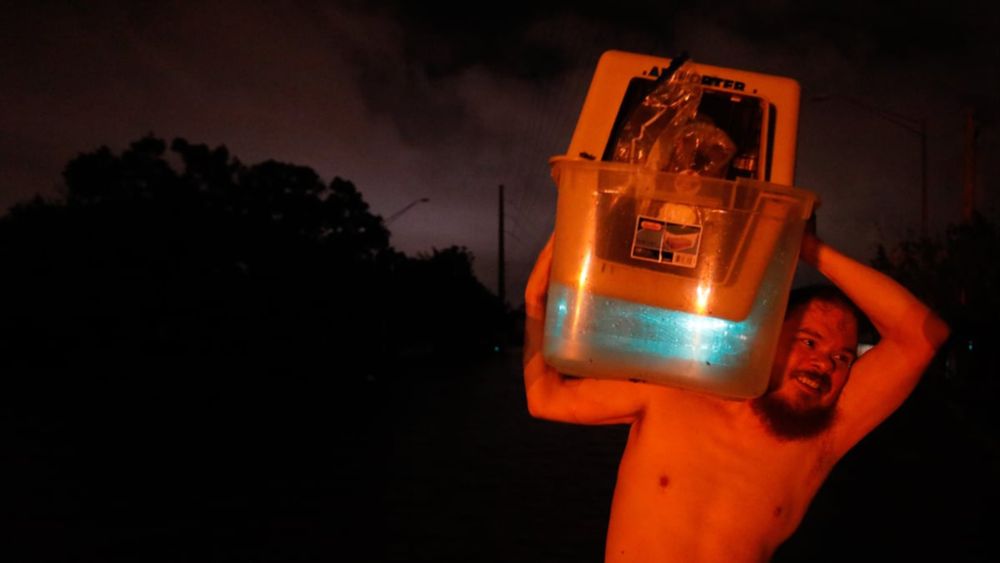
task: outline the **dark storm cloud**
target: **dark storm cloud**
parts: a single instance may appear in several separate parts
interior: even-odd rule
[[[565,79],[568,73],[588,74],[602,51],[611,48],[669,56],[687,50],[696,61],[794,77],[801,82],[804,97],[800,124],[799,183],[822,196],[823,233],[856,257],[869,257],[877,243],[891,244],[916,229],[919,176],[919,138],[884,118],[890,112],[927,121],[932,228],[957,219],[964,109],[975,106],[979,122],[989,124],[996,104],[997,10],[966,3],[873,3],[854,0],[840,3],[762,2],[633,2],[618,5],[582,6],[569,2],[509,3],[486,15],[410,3],[381,3],[380,14],[400,22],[406,65],[431,83],[445,85],[471,69],[494,77],[498,86],[516,80],[564,89],[565,96],[549,102],[546,110],[577,108],[586,85]],[[439,96],[435,122],[477,135],[498,134],[495,129],[470,127],[474,116],[447,108]],[[545,140],[533,139],[536,159],[567,142],[571,127]],[[391,110],[402,131],[421,128],[411,115]],[[534,181],[521,188],[531,197],[550,189],[544,181]],[[981,154],[997,152],[995,136],[981,135]],[[860,98],[883,113],[867,111],[844,101],[845,97]],[[484,104],[496,93],[483,91]]]
[[[758,3],[730,2],[723,9],[711,10],[713,18],[726,29],[739,34],[752,41],[762,43],[781,43],[787,36],[802,33],[821,35],[850,60],[855,61],[899,63],[900,59],[920,57],[931,54],[964,52],[971,44],[968,30],[968,15],[959,10],[948,9],[940,2],[912,2],[902,3],[853,1],[824,3],[779,1]]]
[[[566,149],[599,54],[610,48],[669,57],[685,50],[698,62],[794,77],[803,86],[797,181],[823,197],[821,233],[862,259],[878,241],[890,242],[914,226],[913,189],[918,185],[918,139],[897,126],[838,101],[809,101],[819,93],[858,97],[877,107],[928,119],[935,225],[958,217],[955,191],[961,168],[962,108],[972,103],[987,124],[996,106],[997,12],[961,5],[908,4],[904,10],[854,1],[821,5],[791,2],[628,2],[624,3],[516,2],[451,7],[451,3],[298,1],[293,3],[173,2],[58,4],[14,3],[0,24],[0,132],[0,202],[4,207],[35,192],[52,193],[62,165],[75,154],[106,144],[117,150],[147,132],[226,146],[246,163],[271,158],[312,166],[327,180],[337,175],[355,182],[374,211],[388,217],[422,196],[431,200],[409,210],[391,225],[394,246],[411,253],[460,243],[475,252],[477,271],[487,285],[495,285],[497,185],[506,185],[508,294],[517,300],[532,260],[553,225],[555,195],[546,160]],[[996,133],[986,128],[979,139],[982,163],[997,151]]]
[[[356,70],[365,105],[374,113],[388,115],[394,120],[405,140],[422,144],[444,142],[450,137],[464,133],[482,134],[467,103],[455,89],[455,81],[470,73],[486,72],[518,82],[534,82],[547,83],[572,68],[574,54],[566,53],[564,45],[553,44],[550,37],[536,33],[535,26],[542,16],[541,12],[506,4],[483,7],[478,5],[457,6],[405,3],[352,3],[348,9],[356,18],[387,23],[395,32],[391,40],[374,49],[360,42],[347,50],[349,60]],[[323,12],[325,8],[315,7],[316,12]]]

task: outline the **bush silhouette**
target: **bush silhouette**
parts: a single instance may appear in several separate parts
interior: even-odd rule
[[[1,322],[5,358],[18,362],[43,365],[87,364],[126,367],[140,361],[220,363],[267,369],[324,364],[338,370],[351,362],[376,362],[400,358],[418,351],[425,354],[482,353],[489,348],[499,320],[500,304],[473,276],[471,253],[458,246],[411,259],[389,246],[390,233],[353,184],[338,177],[325,184],[311,168],[270,160],[247,167],[226,150],[174,139],[168,154],[166,141],[147,135],[116,156],[107,147],[77,156],[64,167],[65,194],[57,200],[36,199],[17,205],[0,222],[0,255],[9,307]]]

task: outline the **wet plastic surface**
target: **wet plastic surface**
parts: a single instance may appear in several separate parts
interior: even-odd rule
[[[566,373],[583,376],[638,380],[706,391],[733,398],[754,397],[764,392],[802,235],[816,196],[805,190],[744,179],[733,181],[656,172],[629,164],[553,159],[553,173],[559,187],[552,279],[549,292],[544,351],[547,362]]]

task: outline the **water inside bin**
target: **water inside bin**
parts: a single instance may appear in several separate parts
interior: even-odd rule
[[[726,181],[652,172],[617,163],[584,163],[578,161],[554,164],[559,188],[554,251],[544,346],[546,361],[566,373],[599,377],[638,379],[706,390],[733,397],[750,397],[762,392],[766,382],[805,223],[815,197],[807,191],[752,181]],[[678,261],[677,253],[688,253]]]
[[[650,305],[739,321],[748,316],[765,269],[779,241],[802,226],[812,196],[808,192],[796,193],[789,188],[743,179],[736,182],[648,171],[629,164],[557,163],[560,190],[557,214],[557,254],[554,266],[554,278],[571,286],[581,273],[583,249],[593,249],[593,256],[587,261],[588,291]]]
[[[546,318],[544,353],[546,361],[564,373],[606,378],[639,380],[711,392],[728,397],[743,398],[758,396],[765,390],[787,295],[789,263],[793,263],[798,253],[784,245],[769,264],[750,315],[739,322],[643,304],[592,292],[587,283],[571,285],[554,281],[550,284]]]

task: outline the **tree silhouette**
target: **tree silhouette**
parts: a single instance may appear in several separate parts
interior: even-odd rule
[[[393,294],[393,306],[400,314],[391,334],[406,345],[420,351],[425,355],[440,355],[446,353],[459,360],[501,344],[499,332],[504,318],[496,296],[489,292],[472,274],[473,257],[465,247],[453,246],[444,249],[435,249],[429,254],[423,254],[408,262],[400,268]]]
[[[37,199],[16,206],[0,222],[0,259],[12,305],[2,321],[4,355],[21,361],[66,364],[89,358],[103,364],[133,365],[137,359],[226,362],[273,368],[325,363],[337,370],[352,362],[378,362],[417,348],[442,355],[454,350],[483,352],[495,330],[495,298],[473,277],[471,253],[458,246],[413,259],[393,250],[382,218],[373,214],[353,183],[338,177],[325,184],[311,168],[270,160],[247,167],[226,150],[176,139],[170,145],[151,135],[135,141],[118,156],[105,147],[73,158],[64,169],[65,193],[60,200]],[[171,159],[181,161],[177,172]]]
[[[351,182],[338,177],[326,183],[310,168],[271,160],[246,166],[223,148],[175,140],[170,143],[149,135],[117,154],[105,147],[81,154],[65,165],[62,197],[21,202],[0,219],[0,365],[4,376],[0,464],[11,476],[2,490],[5,556],[20,545],[32,561],[107,560],[113,551],[126,559],[184,558],[185,553],[211,553],[216,560],[371,559],[385,536],[389,468],[404,476],[407,469],[392,452],[410,419],[402,397],[431,373],[469,377],[472,356],[492,353],[500,303],[472,274],[473,255],[459,245],[411,258],[391,248],[388,230]],[[425,404],[413,409],[442,410],[442,404]]]
[[[996,320],[1000,314],[1000,296],[996,289],[1000,284],[1000,264],[992,258],[1000,251],[1000,232],[994,219],[978,214],[969,221],[949,226],[941,237],[906,240],[891,249],[880,246],[872,265],[890,274],[935,308],[951,325],[953,334],[948,351],[949,364],[945,375],[960,384],[996,386],[997,363],[989,349],[997,336]]]

